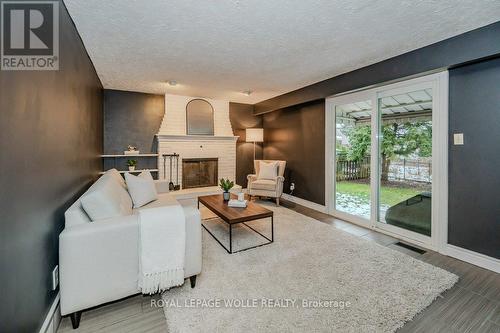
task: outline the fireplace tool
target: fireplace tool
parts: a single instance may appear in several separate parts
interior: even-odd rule
[[[172,181],[172,165],[173,161],[172,159],[172,155],[169,155],[170,165],[170,176],[169,187],[169,191],[173,191],[175,189],[174,185]]]
[[[174,153],[174,155],[176,162],[176,185],[174,186],[174,190],[180,190],[179,177],[179,154]]]
[[[166,180],[166,162],[167,154],[163,154],[162,157],[163,155],[163,179]]]

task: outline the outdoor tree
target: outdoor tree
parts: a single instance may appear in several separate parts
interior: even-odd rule
[[[390,123],[382,124],[382,137],[380,151],[382,162],[382,170],[381,179],[384,181],[388,180],[388,175],[391,159],[395,157],[407,157],[415,154],[419,157],[430,157],[432,153],[432,125],[430,121],[418,121],[420,122]],[[343,131],[348,138],[349,144],[346,155],[348,160],[353,161],[360,161],[366,156],[369,151],[371,142],[371,127],[368,125],[359,125],[346,128]]]

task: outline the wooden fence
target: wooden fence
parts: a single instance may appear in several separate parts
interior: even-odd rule
[[[341,155],[337,155],[336,172],[336,181],[366,179],[370,177],[370,156],[365,156],[365,158],[359,161],[348,161],[345,156]]]
[[[389,180],[398,181],[410,181],[432,183],[432,164],[430,159],[413,160],[401,159],[396,159],[391,161],[390,167],[388,172]],[[365,158],[360,161],[348,161],[345,155],[338,155],[336,165],[336,181],[369,179],[370,175],[370,156],[365,156]]]

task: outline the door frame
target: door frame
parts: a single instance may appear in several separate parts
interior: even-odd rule
[[[331,96],[325,99],[325,167],[326,171],[325,184],[325,195],[328,214],[377,231],[425,248],[441,252],[447,244],[448,216],[448,77],[448,71],[442,72],[404,80],[394,83],[382,85]],[[424,236],[413,232],[401,232],[400,228],[388,225],[382,226],[378,225],[378,192],[379,164],[378,160],[379,148],[379,137],[378,97],[381,93],[407,89],[419,85],[430,85],[433,90],[433,108],[432,121],[433,125],[432,150],[433,179],[432,184],[432,218],[431,237]],[[335,160],[336,156],[335,151],[336,135],[335,106],[353,102],[353,98],[359,101],[371,100],[372,106],[371,124],[372,128],[371,149],[371,216],[370,220],[344,213],[335,210],[335,183],[336,175]]]
[[[373,111],[373,92],[369,89],[327,98],[325,102],[325,106],[326,116],[325,114],[326,125],[325,160],[327,161],[326,170],[325,198],[328,214],[371,229],[372,209],[370,215],[370,219],[366,219],[362,217],[336,210],[335,206],[336,178],[336,121],[335,106],[342,105],[352,103],[355,99],[357,102],[371,100]],[[371,200],[373,200],[373,193],[370,193]],[[373,141],[373,130],[372,132],[372,143]],[[373,156],[371,162],[373,162]]]

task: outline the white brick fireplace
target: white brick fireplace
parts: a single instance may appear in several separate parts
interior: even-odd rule
[[[220,100],[204,99],[210,103],[214,110],[214,136],[186,135],[186,104],[197,97],[182,96],[166,94],[165,98],[165,112],[159,132],[157,135],[158,143],[158,171],[159,179],[169,179],[170,170],[169,159],[166,160],[166,167],[164,171],[163,154],[171,154],[175,153],[179,154],[179,183],[182,189],[182,159],[193,158],[218,158],[218,178],[227,178],[234,180],[236,176],[236,142],[238,137],[234,136],[229,117],[229,102]],[[172,170],[173,181],[176,182],[176,167],[174,163]]]

